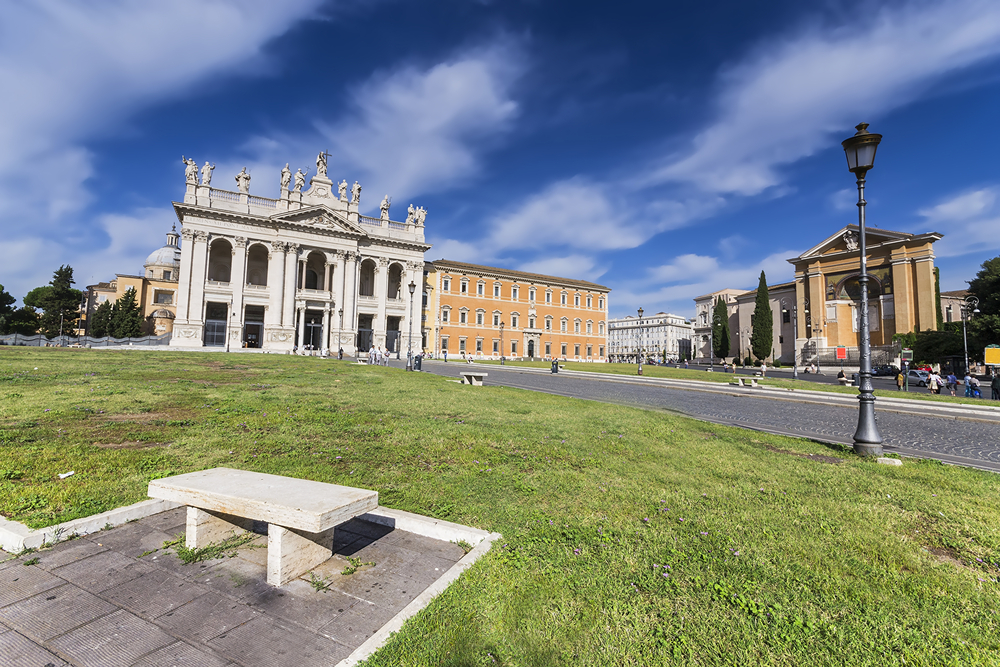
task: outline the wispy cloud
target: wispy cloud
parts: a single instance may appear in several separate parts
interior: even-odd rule
[[[946,3],[900,3],[874,13],[862,24],[813,27],[784,36],[771,37],[750,56],[726,70],[719,78],[715,121],[697,132],[690,150],[669,157],[650,175],[649,183],[686,182],[712,192],[752,196],[782,183],[781,168],[830,146],[849,135],[851,126],[862,120],[871,121],[883,113],[911,102],[932,83],[955,71],[996,57],[1000,52],[1000,5],[990,0],[956,0]]]
[[[1000,207],[998,203],[999,186],[992,186],[953,195],[935,205],[917,212],[929,226],[944,234],[942,240],[935,244],[935,255],[942,258],[957,257],[974,253],[978,256],[1000,249]]]

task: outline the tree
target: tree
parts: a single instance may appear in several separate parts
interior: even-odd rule
[[[968,341],[970,358],[982,360],[984,347],[991,344],[1000,344],[1000,255],[984,262],[975,278],[969,282],[969,292],[980,300],[978,306],[980,312],[971,317],[968,322]]]
[[[728,322],[728,311],[726,303],[722,296],[718,297],[714,308],[712,322],[713,348],[713,353],[715,357],[724,358],[728,356],[730,346],[730,342]]]
[[[760,275],[759,283],[756,295],[755,308],[751,318],[752,330],[750,343],[752,352],[757,359],[764,360],[772,353],[773,333],[773,316],[769,302],[769,294],[764,270]]]
[[[112,310],[110,321],[110,335],[117,338],[137,337],[141,335],[141,329],[143,318],[136,300],[136,290],[130,287],[116,302]]]
[[[34,308],[30,306],[23,306],[12,313],[7,323],[7,332],[27,336],[35,335],[38,331],[39,323],[39,318]]]
[[[63,265],[55,271],[49,286],[32,290],[25,298],[25,304],[29,306],[38,306],[44,310],[40,320],[40,330],[48,338],[52,338],[63,333],[72,332],[79,316],[79,307],[82,297],[82,292],[71,287],[74,283],[72,266]]]
[[[99,305],[92,316],[88,334],[95,337],[104,337],[109,334],[113,305],[112,301],[106,300]]]
[[[13,305],[16,300],[13,296],[6,292],[2,284],[0,286],[0,334],[5,334],[9,320],[14,311]]]

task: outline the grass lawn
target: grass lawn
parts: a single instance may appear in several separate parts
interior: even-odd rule
[[[731,382],[734,377],[753,377],[753,371],[740,368],[737,374],[723,372],[720,364],[714,372],[696,369],[689,369],[643,364],[643,377],[649,377],[680,380],[684,379],[723,383]],[[908,392],[897,392],[893,384],[893,390],[887,391],[876,388],[876,396],[883,396],[888,398],[921,400],[960,404],[1000,406],[1000,401],[969,398],[962,396],[938,395],[930,394],[926,388],[921,388],[911,385]],[[833,385],[814,382],[773,377],[768,376],[761,381],[770,387],[803,390],[808,390],[858,395],[858,387]],[[617,375],[637,376],[637,368],[634,364],[572,362],[560,362],[560,366],[568,370],[607,373]],[[542,361],[506,361],[505,365],[550,369],[552,362]],[[499,365],[499,361],[489,360],[480,360],[475,363]],[[981,388],[984,396],[989,394],[989,383],[985,382]]]
[[[223,465],[375,489],[384,505],[500,532],[504,539],[365,664],[372,665],[462,665],[995,665],[1000,663],[1000,476],[923,461],[888,468],[821,444],[708,424],[666,414],[498,387],[468,388],[438,376],[303,357],[17,348],[0,348],[0,514],[38,527],[138,501],[152,478]]]

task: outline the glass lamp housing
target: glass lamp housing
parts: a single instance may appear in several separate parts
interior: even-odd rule
[[[845,151],[850,172],[861,175],[873,167],[876,151],[883,135],[867,132],[868,123],[862,123],[856,126],[857,134],[841,143]]]

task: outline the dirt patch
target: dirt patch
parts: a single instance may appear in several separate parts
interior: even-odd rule
[[[957,557],[956,553],[953,551],[944,547],[932,546],[934,547],[927,547],[928,552],[935,556],[936,560],[943,563],[949,563],[958,566],[962,566],[961,562]]]
[[[133,441],[135,442],[111,443],[93,443],[93,446],[104,449],[118,450],[119,449],[140,449],[160,447],[166,447],[171,443],[163,442],[149,442]]]
[[[764,448],[770,451],[778,453],[786,454],[819,462],[833,464],[843,463],[844,459],[830,456],[815,454],[805,454],[782,449],[769,445],[764,444]]]
[[[173,418],[170,414],[163,412],[150,412],[146,413],[127,414],[109,415],[103,416],[107,421],[116,422],[133,422],[141,424],[148,424],[155,421],[162,420],[167,420]]]

